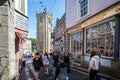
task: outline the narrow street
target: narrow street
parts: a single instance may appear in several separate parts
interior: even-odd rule
[[[53,67],[51,66],[57,67],[56,71],[61,76],[56,76],[64,79],[68,76],[70,78],[67,80],[89,80],[89,76],[91,80],[97,79],[96,80],[107,80],[120,80],[120,0],[0,0],[0,80],[54,80],[54,77],[52,73]],[[70,72],[67,76],[66,68],[69,68],[68,65],[72,67]],[[40,70],[40,75],[35,73],[39,70]],[[48,65],[49,67],[49,76],[48,73]],[[46,68],[40,68],[41,66]],[[34,64],[34,69],[33,67]],[[34,70],[35,67],[35,72]]]
[[[20,73],[21,77],[20,75],[20,80],[35,80],[34,72],[30,70],[33,70],[32,61],[32,59],[28,59],[26,63],[26,67],[24,67],[21,71],[21,75]],[[86,75],[81,72],[77,70],[71,69],[71,73],[69,75],[69,80],[89,80],[89,79],[88,75]],[[54,80],[54,78],[52,74],[52,67],[50,67],[49,74],[50,75],[46,75],[44,72],[44,69],[42,69],[40,70],[39,79],[42,80]],[[32,68],[29,68],[30,67]]]

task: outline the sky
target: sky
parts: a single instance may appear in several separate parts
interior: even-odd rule
[[[61,18],[65,12],[65,0],[28,0],[28,27],[29,29],[28,34],[29,32],[28,37],[36,38],[36,11],[39,12],[43,12],[46,5],[47,8],[47,11],[52,14],[52,29],[53,29],[56,23],[56,19],[59,18]]]

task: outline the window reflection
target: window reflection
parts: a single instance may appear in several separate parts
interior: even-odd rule
[[[114,49],[114,44],[115,32],[115,28],[114,30],[115,26],[115,21],[113,20],[110,21],[100,25],[97,25],[97,26],[86,29],[86,54],[90,54],[91,51],[93,47],[98,47],[100,51],[102,56],[113,57]]]
[[[79,32],[75,33],[71,35],[71,53],[77,54],[78,55],[82,54],[82,50],[83,42],[82,43],[83,37],[82,39],[83,35],[82,32]]]

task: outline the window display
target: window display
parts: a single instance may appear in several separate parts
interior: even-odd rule
[[[71,35],[71,53],[78,54],[82,54],[82,46],[83,45],[82,38],[83,40],[82,36],[83,36],[82,32],[78,32]]]
[[[86,54],[90,54],[91,51],[93,47],[98,47],[99,50],[102,56],[113,57],[114,49],[114,44],[115,32],[115,28],[114,30],[115,26],[115,22],[116,21],[112,20],[111,21],[98,25],[97,26],[86,29]]]

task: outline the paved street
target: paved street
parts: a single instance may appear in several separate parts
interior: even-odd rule
[[[69,80],[89,80],[88,76],[81,73],[82,73],[76,70],[71,70],[71,73],[69,74]],[[25,68],[23,68],[21,72],[20,80],[35,80],[33,79],[33,73],[30,71],[30,69],[28,68],[28,66],[25,67]],[[40,70],[40,75],[39,75],[39,78],[40,80],[54,80],[54,78],[52,74],[52,70],[50,66],[49,75],[47,75],[44,73],[44,69],[42,69]],[[31,63],[31,60],[29,60],[26,62],[27,64]],[[31,64],[30,65],[31,65]],[[31,66],[32,67],[32,66]]]
[[[79,72],[72,70],[71,69],[71,73],[69,75],[69,80],[89,80],[88,76],[85,75]],[[53,78],[52,74],[50,69],[50,74],[47,76],[48,75],[44,74],[44,70],[43,69],[39,72],[41,73],[40,76],[40,80],[54,80],[54,76]]]
[[[88,76],[85,75],[79,72],[75,71],[72,70],[70,74],[69,75],[70,79],[68,80],[89,80]]]

